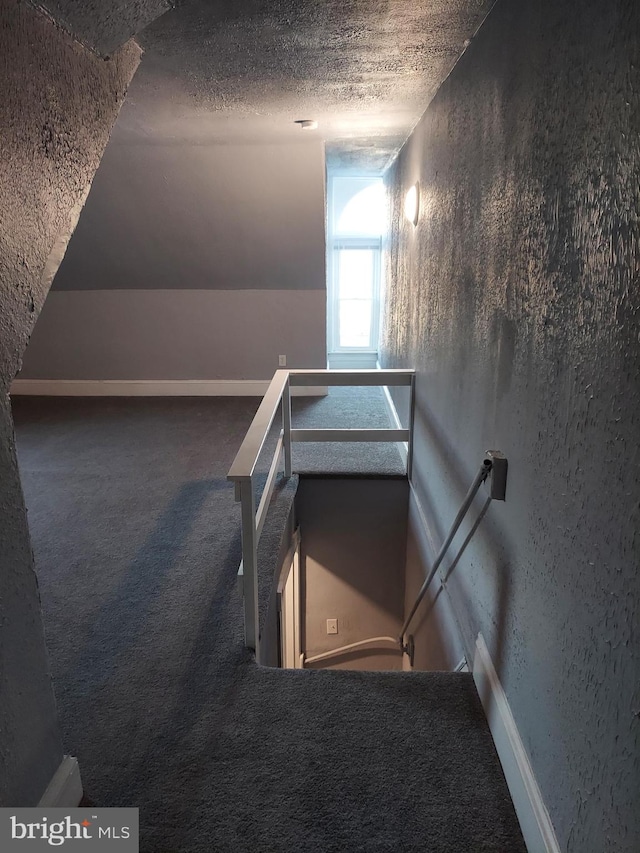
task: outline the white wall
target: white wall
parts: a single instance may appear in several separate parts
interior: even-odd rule
[[[325,339],[322,326],[313,320],[324,315],[326,300],[323,290],[106,290],[102,291],[59,291],[50,293],[26,353],[20,378],[64,380],[99,380],[270,379],[278,365],[278,355],[285,353],[289,367],[325,367]]]

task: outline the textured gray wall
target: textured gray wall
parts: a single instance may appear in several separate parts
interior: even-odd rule
[[[296,498],[296,508],[301,537],[301,575],[304,600],[302,638],[304,652],[310,656],[376,636],[398,636],[402,622],[404,595],[404,569],[407,528],[408,484],[404,479],[329,479],[301,477]],[[309,667],[341,669],[402,669],[402,658],[397,649],[385,651],[372,647],[315,664]],[[327,618],[338,618],[338,635],[326,635]]]
[[[0,806],[36,805],[62,757],[40,613],[40,607],[23,497],[16,462],[13,428],[7,390],[19,367],[20,358],[47,293],[50,279],[86,195],[128,83],[137,66],[140,53],[135,45],[126,46],[106,63],[74,43],[41,14],[12,0],[0,0],[0,281]]]
[[[406,144],[390,178],[394,205],[383,360],[385,367],[414,366],[418,369],[415,474],[417,487],[439,542],[486,447],[499,447],[510,463],[506,505],[494,504],[477,539],[448,585],[469,650],[479,630],[486,637],[563,849],[572,853],[636,853],[640,847],[640,706],[637,627],[640,508],[638,438],[640,434],[639,241],[640,179],[640,4],[632,0],[574,3],[564,0],[519,4],[500,0]],[[404,192],[418,178],[422,185],[422,214],[416,230],[400,217]]]

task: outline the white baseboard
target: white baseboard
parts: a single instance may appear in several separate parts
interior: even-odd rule
[[[10,395],[57,396],[79,396],[83,397],[106,396],[151,396],[155,397],[172,396],[249,396],[263,397],[270,383],[270,380],[65,380],[15,379],[11,386]],[[322,386],[298,386],[291,389],[292,396],[327,396],[327,388]]]
[[[478,634],[473,667],[473,676],[489,725],[525,841],[528,853],[560,853],[560,848],[547,810],[505,694],[494,667],[482,634]]]
[[[62,761],[42,797],[38,805],[43,808],[53,807],[74,808],[80,804],[83,796],[83,790],[79,767],[77,759],[71,756],[64,756]]]

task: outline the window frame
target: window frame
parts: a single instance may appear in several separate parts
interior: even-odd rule
[[[343,175],[330,175],[329,180],[327,231],[327,332],[328,355],[368,354],[377,355],[379,343],[381,308],[381,288],[383,235],[335,235],[334,204],[335,193],[334,184],[336,180],[352,179],[372,182],[381,180],[380,176],[368,175],[353,176]],[[339,309],[340,305],[338,252],[345,249],[359,249],[372,251],[374,260],[371,319],[369,346],[364,347],[340,346]]]
[[[382,237],[345,237],[341,236],[331,240],[329,264],[329,291],[328,295],[329,309],[329,351],[336,353],[376,353],[378,344],[380,316],[380,286]],[[339,262],[339,252],[344,250],[356,250],[371,251],[373,255],[373,275],[371,295],[372,306],[369,344],[365,346],[340,346],[340,301]]]

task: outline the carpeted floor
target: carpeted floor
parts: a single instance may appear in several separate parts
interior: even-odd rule
[[[281,671],[257,667],[243,647],[242,608],[235,584],[240,555],[239,509],[225,475],[258,403],[256,399],[18,399],[13,400],[20,463],[41,591],[45,625],[66,750],[79,758],[86,794],[98,806],[134,805],[140,808],[141,850],[156,853],[328,853],[332,851],[464,853],[525,851],[470,675]],[[379,392],[365,391],[358,404],[352,393],[335,389],[325,400],[294,400],[295,424],[368,426],[386,425]],[[304,447],[297,467],[313,470],[402,470],[395,447],[367,447],[357,463],[349,446]]]

